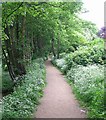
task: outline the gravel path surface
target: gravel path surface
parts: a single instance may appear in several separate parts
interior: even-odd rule
[[[64,77],[59,70],[52,65],[49,60],[46,62],[47,78],[46,76],[47,81],[47,85],[44,90],[44,95],[41,99],[41,103],[38,107],[37,111],[36,111],[34,116],[36,116],[36,118],[86,118],[86,114],[83,111],[79,106],[78,102],[75,98],[73,92],[72,94],[72,90],[68,83],[66,82]]]

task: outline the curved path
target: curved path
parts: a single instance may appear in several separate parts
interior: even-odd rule
[[[65,80],[64,76],[61,73],[61,72],[54,67],[53,66],[50,62],[49,59],[46,63],[47,75],[47,85],[45,89],[44,90],[44,95],[41,99],[41,103],[38,107],[37,111],[36,111],[34,116],[36,116],[36,118],[86,118],[86,116],[84,112],[82,112],[81,108],[80,108],[78,103],[73,94],[71,88]]]

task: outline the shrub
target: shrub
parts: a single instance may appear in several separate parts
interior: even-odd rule
[[[105,58],[106,60],[105,55],[104,48],[104,44],[103,40],[99,39],[95,39],[94,41],[91,41],[86,44],[86,46],[81,46],[75,51],[68,54],[64,54],[63,52],[62,56],[63,54],[63,59],[61,55],[61,59],[56,59],[58,60],[54,59],[56,58],[52,59],[52,63],[57,66],[62,70],[62,72],[66,73],[69,69],[70,71],[70,68],[76,65],[80,65],[87,66],[88,64],[90,65],[95,64],[99,64],[103,65],[105,62]]]
[[[30,65],[28,69],[28,73],[25,75],[25,79],[23,80],[21,84],[19,84],[16,88],[15,86],[14,91],[13,93],[8,95],[4,97],[3,98],[3,108],[4,106],[3,113],[3,119],[12,118],[26,118],[30,117],[33,113],[34,110],[39,102],[39,98],[41,97],[43,93],[42,90],[45,85],[44,78],[45,80],[45,69],[42,59],[36,59],[38,60],[34,60],[31,65]]]
[[[57,66],[60,68],[63,68],[61,67],[65,64],[65,60],[63,59],[56,59],[56,61],[55,61]]]
[[[94,41],[90,43],[89,42],[88,46],[83,46],[78,48],[78,50],[74,52],[69,54],[65,57],[66,63],[68,65],[68,69],[69,69],[76,64],[79,65],[83,65],[85,66],[89,64],[96,64],[94,63],[103,65],[104,63],[104,48],[103,41],[97,44],[96,45]]]
[[[60,58],[62,59],[56,59],[52,60],[52,63],[59,68],[62,72],[62,73],[66,73],[67,67],[67,66],[66,62],[64,58]]]

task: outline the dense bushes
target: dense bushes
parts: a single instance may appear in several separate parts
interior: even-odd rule
[[[29,65],[28,72],[25,77],[23,81],[22,79],[21,85],[20,83],[17,87],[13,88],[15,89],[13,93],[8,95],[4,97],[3,98],[3,104],[4,102],[3,107],[4,107],[3,116],[4,119],[9,118],[26,118],[31,117],[32,114],[34,110],[39,102],[39,99],[42,95],[42,90],[45,85],[44,78],[45,80],[45,68],[43,62],[43,60],[41,59],[36,59],[38,60],[34,60],[30,66]]]
[[[56,65],[59,67],[60,66],[61,69],[65,74],[72,66],[77,65],[83,65],[85,66],[89,64],[99,64],[103,65],[105,61],[104,47],[104,43],[103,40],[99,39],[94,39],[96,40],[87,43],[86,46],[82,46],[80,47],[74,52],[69,53],[63,56],[63,58],[59,59],[60,60],[54,60],[54,65],[56,61],[57,61]],[[59,65],[60,62],[62,62],[62,64],[63,65]],[[63,62],[61,61],[65,61]]]
[[[95,44],[95,43],[94,41],[89,43],[87,44],[89,45],[83,46],[78,48],[78,50],[72,53],[67,55],[66,58],[65,58],[69,68],[70,70],[70,66],[71,67],[75,64],[81,65],[85,65],[84,66],[88,64],[96,64],[94,63],[99,64],[104,64],[104,49],[103,40],[101,40],[97,43],[99,44]],[[97,41],[96,39],[95,41]]]
[[[64,56],[60,58],[62,59],[53,60],[51,61],[55,64],[65,73],[73,66],[78,65],[83,65],[85,66],[89,64],[91,65],[94,64],[99,64],[103,65],[105,61],[104,47],[104,43],[103,40],[99,39],[94,39],[96,40],[87,43],[86,46],[82,46],[80,47],[74,52],[69,53],[65,55],[63,54],[59,56]]]
[[[102,118],[104,115],[104,102],[103,104],[104,96],[104,82],[103,84],[104,78],[104,65],[105,61],[104,50],[103,40],[99,39],[96,39],[96,40],[89,42],[84,46],[79,47],[75,52],[71,52],[70,54],[62,55],[64,56],[60,58],[62,59],[54,59],[52,60],[53,62],[62,72],[66,74],[68,81],[73,87],[75,93],[78,99],[83,102],[86,106],[88,110],[88,116],[92,118]]]

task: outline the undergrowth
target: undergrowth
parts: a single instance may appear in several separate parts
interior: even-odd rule
[[[3,120],[5,120],[9,118],[29,118],[34,114],[32,113],[36,110],[38,103],[39,105],[39,100],[41,96],[42,98],[43,93],[42,91],[45,85],[45,79],[46,73],[44,64],[42,59],[36,59],[38,60],[33,60],[33,61],[29,67],[27,71],[27,73],[21,83],[17,85],[18,86],[14,88],[14,92],[13,93],[8,95],[4,97],[3,98]]]

